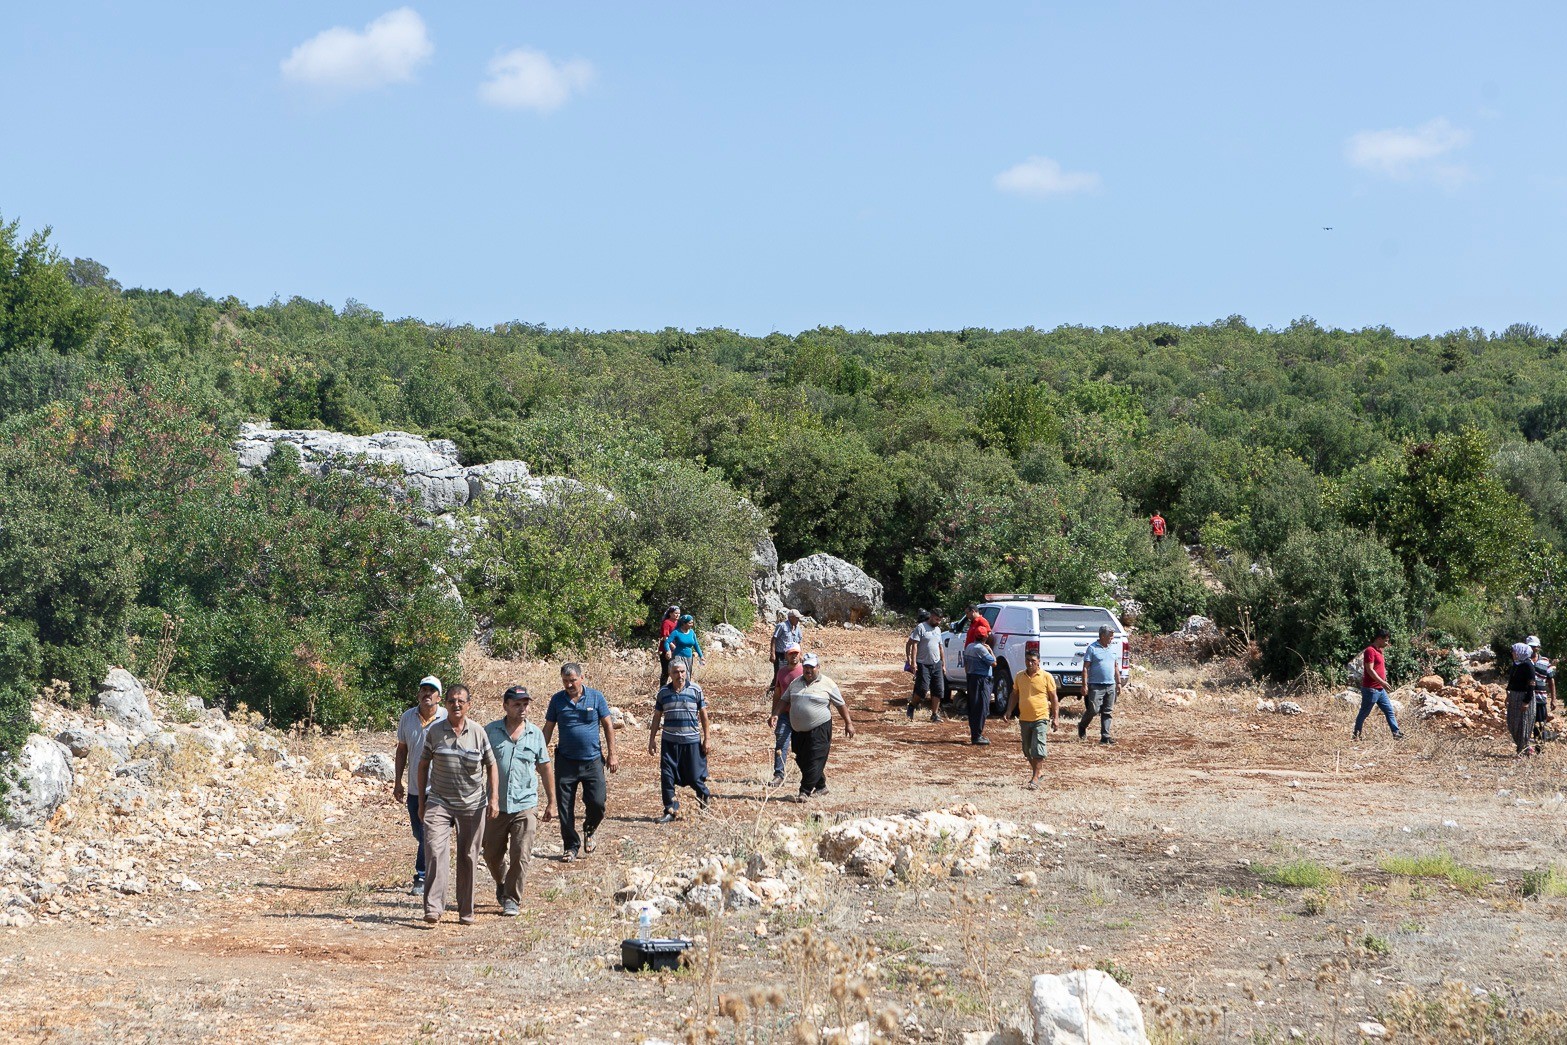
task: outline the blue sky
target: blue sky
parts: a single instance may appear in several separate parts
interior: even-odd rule
[[[725,326],[756,334],[837,324],[875,330],[1211,321],[1234,313],[1273,327],[1307,314],[1328,326],[1388,325],[1410,334],[1533,322],[1553,333],[1567,327],[1562,258],[1567,230],[1567,74],[1558,53],[1567,11],[1556,4],[1322,3],[818,4],[282,2],[130,5],[85,0],[71,5],[9,4],[0,13],[0,87],[7,101],[0,151],[0,216],[48,226],[66,255],[95,257],[125,284],[236,295],[254,304],[294,295],[446,323],[523,321],[598,329]]]

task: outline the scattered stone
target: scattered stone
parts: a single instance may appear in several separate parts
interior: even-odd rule
[[[384,782],[392,782],[395,776],[395,764],[391,756],[383,753],[372,753],[366,757],[353,772],[353,776],[368,779]]]
[[[937,864],[954,876],[968,875],[990,868],[992,851],[1019,835],[1018,825],[981,815],[971,803],[947,809],[910,815],[862,818],[834,825],[824,832],[817,848],[822,857],[852,873],[874,878],[885,878],[893,875],[897,848],[904,845],[939,858]]]
[[[67,749],[73,757],[79,758],[86,757],[94,745],[94,735],[84,728],[73,727],[62,730],[55,739]]]
[[[1147,1045],[1148,1040],[1142,1014],[1136,998],[1104,971],[1085,968],[1062,975],[1036,975],[1032,981],[1029,1003],[1036,1045]]]
[[[724,651],[745,649],[746,644],[745,635],[733,626],[727,623],[718,623],[704,637],[704,646],[710,650]]]
[[[1297,715],[1304,714],[1304,708],[1299,704],[1294,701],[1279,701],[1276,709],[1277,713],[1285,715]]]
[[[144,784],[149,783],[156,769],[156,765],[151,759],[138,759],[118,766],[113,772],[116,777],[132,778]]]
[[[1376,1021],[1366,1021],[1358,1024],[1357,1027],[1360,1034],[1369,1038],[1385,1038],[1388,1034],[1388,1030],[1384,1025]]]
[[[1417,689],[1425,690],[1431,692],[1440,692],[1448,685],[1440,675],[1431,674],[1422,677],[1414,684]]]
[[[1026,871],[1014,875],[1012,880],[1014,885],[1030,889],[1037,887],[1038,881],[1037,873],[1033,871]]]

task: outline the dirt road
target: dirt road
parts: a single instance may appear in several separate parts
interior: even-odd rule
[[[1255,713],[1256,687],[1194,666],[1142,676],[1154,691],[1194,684],[1202,694],[1192,708],[1170,708],[1146,696],[1118,706],[1116,747],[1078,741],[1069,721],[1052,737],[1045,790],[1028,792],[1015,724],[990,723],[991,747],[969,747],[964,723],[907,722],[900,636],[885,631],[817,631],[824,670],[842,682],[861,733],[834,741],[827,796],[802,807],[767,789],[771,741],[761,695],[767,668],[759,656],[713,659],[702,677],[714,710],[713,811],[660,827],[656,761],[646,754],[647,667],[617,658],[590,668],[590,680],[639,717],[641,729],[623,732],[599,851],[576,865],[561,864],[555,831],[543,829],[520,919],[500,919],[481,871],[479,925],[423,927],[408,882],[412,849],[402,809],[380,790],[344,794],[316,840],[283,853],[238,851],[190,866],[203,891],[151,901],[134,916],[37,925],[0,934],[0,1038],[45,1041],[640,1041],[645,1035],[679,1039],[683,1016],[707,1023],[707,1001],[717,993],[781,983],[800,972],[791,937],[807,929],[845,949],[875,947],[874,1004],[897,1007],[910,1035],[944,1041],[1019,1013],[1029,975],[1097,964],[1127,981],[1166,1040],[1238,1040],[1298,1030],[1321,1040],[1352,1040],[1357,1022],[1388,1014],[1390,993],[1454,978],[1555,1010],[1567,1006],[1567,949],[1561,942],[1567,899],[1523,895],[1526,876],[1561,860],[1566,832],[1561,749],[1522,765],[1494,738],[1439,733],[1412,722],[1401,744],[1368,725],[1366,743],[1348,742],[1350,710],[1308,697],[1301,717]],[[617,970],[619,940],[634,931],[610,899],[625,869],[718,844],[743,858],[767,824],[939,808],[969,801],[987,815],[1052,829],[975,879],[880,886],[842,875],[815,911],[675,925],[710,942],[717,959],[703,971],[637,978]],[[501,688],[516,677],[549,693],[551,666],[498,664],[473,655],[464,668],[488,721]],[[390,733],[357,738],[367,750],[392,750]],[[1416,877],[1446,865],[1479,874]]]

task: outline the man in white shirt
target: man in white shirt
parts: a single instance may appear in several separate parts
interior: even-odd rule
[[[393,796],[395,801],[406,802],[410,823],[417,846],[414,877],[410,895],[423,895],[427,870],[423,825],[419,813],[420,790],[417,770],[429,728],[446,717],[446,711],[441,705],[443,689],[441,680],[434,676],[427,676],[419,682],[419,694],[417,704],[403,713],[398,723]],[[407,773],[406,792],[404,785],[405,769]]]

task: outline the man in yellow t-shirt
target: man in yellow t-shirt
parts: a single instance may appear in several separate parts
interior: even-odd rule
[[[1025,671],[1015,678],[1004,719],[1010,719],[1015,711],[1020,721],[1023,750],[1032,771],[1032,776],[1024,786],[1031,790],[1037,790],[1046,752],[1046,720],[1051,732],[1058,728],[1059,699],[1055,679],[1051,673],[1042,670],[1037,649],[1029,649],[1025,656]]]

